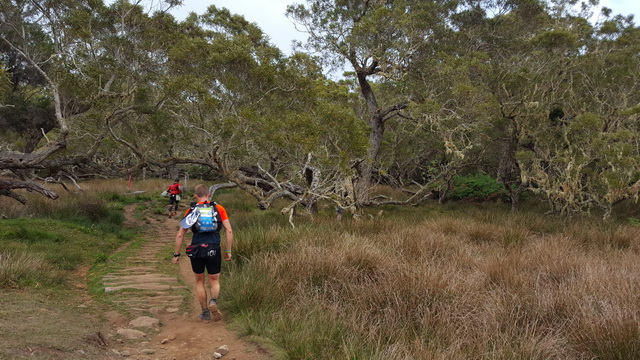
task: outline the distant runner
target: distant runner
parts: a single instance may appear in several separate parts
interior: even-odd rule
[[[182,191],[182,187],[179,182],[179,178],[176,178],[173,184],[170,185],[167,190],[169,194],[169,205],[168,207],[169,217],[176,216],[177,212],[181,198]]]

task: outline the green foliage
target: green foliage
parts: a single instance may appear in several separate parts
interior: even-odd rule
[[[286,12],[294,19],[311,30],[308,45],[324,57],[298,52],[286,57],[257,26],[241,16],[215,6],[180,23],[162,7],[177,6],[181,1],[160,2],[158,11],[148,13],[142,4],[122,0],[106,6],[100,1],[81,2],[70,0],[38,6],[28,2],[6,2],[6,16],[0,27],[6,39],[0,45],[4,60],[0,73],[0,128],[9,150],[33,151],[63,135],[55,121],[53,88],[59,89],[64,116],[73,136],[55,158],[66,165],[54,172],[94,173],[97,168],[119,171],[143,164],[160,171],[174,163],[189,163],[189,173],[211,179],[257,163],[277,178],[304,185],[300,171],[309,153],[326,181],[322,189],[354,180],[356,185],[370,181],[352,178],[354,171],[374,171],[373,180],[391,184],[428,183],[449,177],[456,168],[496,175],[519,190],[528,185],[549,198],[555,212],[588,212],[597,207],[608,213],[615,202],[638,195],[639,166],[637,130],[640,31],[630,19],[604,12],[602,21],[593,25],[586,14],[597,5],[588,1],[577,15],[570,2],[507,1],[497,14],[493,2],[481,0],[472,6],[461,6],[455,1],[429,2],[415,0],[358,2],[321,0],[290,6]],[[141,199],[110,199],[119,204],[105,207],[93,200],[74,208],[61,209],[60,216],[116,227],[119,220],[109,209]],[[345,60],[354,67],[345,81],[333,82],[324,75],[324,63],[343,64]],[[389,110],[377,126],[369,122]],[[393,107],[409,101],[399,114]],[[564,115],[550,117],[549,108]]]
[[[583,114],[579,116],[570,124],[567,135],[572,144],[580,144],[584,142],[592,141],[594,136],[596,137],[600,135],[604,125],[604,121],[598,116],[594,114]]]
[[[599,30],[601,33],[607,35],[614,34],[620,31],[619,27],[618,29],[618,24],[614,21],[608,20],[610,21],[604,21],[601,26]]]
[[[562,29],[564,30],[555,30],[544,32],[539,33],[532,41],[545,48],[551,49],[558,48],[573,48],[577,42],[577,38],[576,34],[570,31]]]
[[[494,178],[484,174],[474,174],[476,175],[461,176],[457,176],[452,179],[452,183],[451,198],[458,200],[467,199],[480,201],[492,199],[500,198],[505,194],[505,190],[502,184],[498,183]]]
[[[635,226],[640,226],[640,219],[633,217],[629,217],[631,218],[627,218],[627,222],[632,225]]]

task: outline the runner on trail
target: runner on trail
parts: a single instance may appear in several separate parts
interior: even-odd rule
[[[196,295],[202,310],[199,320],[211,320],[218,321],[222,319],[222,315],[217,305],[217,301],[220,291],[221,250],[220,245],[220,235],[221,225],[225,230],[225,239],[226,243],[224,259],[228,261],[232,258],[231,250],[234,238],[231,225],[225,209],[221,205],[209,201],[210,196],[209,189],[203,184],[199,184],[194,189],[194,196],[196,200],[185,213],[175,239],[175,248],[172,261],[175,265],[179,262],[182,245],[185,234],[190,228],[193,234],[191,244],[186,247],[186,254],[190,257],[192,269],[195,275],[196,285]],[[205,286],[205,268],[208,274],[210,289],[209,300],[207,303],[207,294]]]
[[[169,207],[168,205],[169,218],[176,215],[181,198],[182,191],[182,187],[179,182],[179,178],[176,178],[173,183],[168,187],[167,191],[169,194]]]

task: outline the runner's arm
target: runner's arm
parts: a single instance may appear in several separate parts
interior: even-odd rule
[[[174,253],[179,254],[180,254],[184,237],[184,236],[188,229],[185,229],[181,227],[178,231],[176,235],[175,242],[175,246]],[[179,259],[179,256],[174,256],[172,260],[173,263],[177,263]]]
[[[225,260],[231,260],[232,253],[231,252],[233,244],[234,238],[232,228],[230,223],[228,219],[222,220],[222,224],[225,229],[226,250],[225,251]]]

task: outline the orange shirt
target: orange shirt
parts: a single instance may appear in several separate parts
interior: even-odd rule
[[[225,208],[222,206],[218,204],[216,204],[216,208],[219,214],[222,221],[227,220],[228,220],[228,216]],[[183,217],[187,215],[188,215],[191,210],[192,209],[189,209],[184,212]],[[196,204],[205,204],[205,202],[199,202]]]

